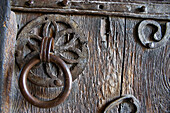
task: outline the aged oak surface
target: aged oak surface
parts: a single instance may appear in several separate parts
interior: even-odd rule
[[[170,111],[169,106],[169,66],[170,65],[169,58],[170,52],[169,45],[169,41],[162,46],[157,48],[151,49],[143,46],[138,37],[138,26],[142,21],[148,19],[140,18],[134,18],[119,16],[114,16],[88,15],[84,14],[79,15],[73,14],[59,14],[74,20],[79,26],[87,39],[89,52],[88,58],[88,62],[84,70],[73,83],[71,93],[65,102],[53,108],[45,109],[36,107],[30,104],[24,99],[19,90],[18,83],[18,78],[20,69],[16,61],[14,64],[15,57],[14,46],[16,37],[16,28],[15,24],[17,23],[18,30],[18,35],[24,27],[24,26],[36,18],[48,13],[22,12],[16,11],[16,23],[15,20],[15,14],[11,13],[13,16],[9,17],[13,24],[10,25],[5,44],[5,50],[3,57],[5,58],[3,68],[0,69],[4,69],[1,79],[2,83],[0,91],[1,98],[0,104],[2,113],[9,113],[7,112],[16,113],[102,113],[107,106],[117,98],[123,95],[130,94],[137,98],[140,103],[140,113],[165,113]],[[30,82],[29,83],[29,87],[31,90],[33,95],[43,100],[50,100],[57,96],[62,91],[62,87],[45,88],[37,86]],[[132,0],[98,0],[96,1],[113,2],[124,2],[129,3],[133,2],[138,3],[169,3],[169,0],[159,0],[161,1],[151,0],[138,1]],[[113,113],[128,113],[132,111],[129,103],[124,103],[115,107],[110,111]],[[144,30],[145,35],[150,41],[152,38],[157,29],[154,25],[148,25]],[[158,22],[161,26],[161,30],[163,36],[166,30],[166,23],[169,22],[169,15],[165,20],[150,19]],[[58,26],[59,30],[64,28],[62,25]],[[39,74],[44,76],[41,71],[37,71]],[[86,2],[93,0],[80,0]],[[49,32],[53,35],[53,30]],[[60,15],[55,12],[54,15]],[[18,0],[11,0],[16,1]]]
[[[5,89],[3,88],[7,87],[2,84],[4,83],[3,79],[7,79],[4,77],[4,72],[3,68],[4,70],[4,64],[3,66],[4,62],[4,58],[5,59],[3,54],[5,51],[4,47],[6,36],[7,38],[7,26],[9,22],[9,14],[10,10],[9,5],[9,1],[0,1],[0,84],[1,82],[0,89],[0,106],[1,106],[4,102],[3,101],[5,100],[2,100],[3,92]],[[2,110],[2,108],[0,107],[0,113]]]
[[[4,45],[5,53],[3,54],[4,56],[4,62],[3,66],[4,74],[5,75],[3,80],[6,82],[3,83],[2,102],[3,102],[1,108],[3,109],[2,112],[8,112],[10,111],[11,101],[12,97],[11,96],[11,92],[12,86],[11,88],[12,80],[13,75],[14,77],[15,71],[14,67],[15,63],[15,46],[17,31],[17,26],[15,13],[11,11],[10,13],[9,22],[8,28],[7,37],[5,40],[5,47]]]
[[[7,1],[1,1],[0,4],[0,41],[0,112],[6,113],[10,112],[11,102],[11,88],[12,76],[14,75],[15,69],[14,71],[15,59],[15,54],[14,56],[15,50],[15,45],[17,30],[16,25],[16,18],[14,12],[10,12],[9,2]]]
[[[138,39],[137,34],[137,28],[139,24],[142,20],[140,19],[135,19],[129,18],[127,19],[126,20],[126,24],[125,53],[123,77],[122,94],[132,94],[138,98],[141,104],[141,112],[145,112],[149,113],[154,112],[169,112],[169,99],[170,101],[169,92],[169,61],[169,57],[170,53],[169,46],[169,42],[164,46],[154,49],[148,49],[142,46]],[[149,37],[149,36],[153,37],[152,32],[154,33],[155,32],[154,27],[148,26],[148,28],[145,32],[145,37]],[[164,32],[162,33],[164,34],[166,26],[166,22],[162,21],[157,21],[161,26]]]

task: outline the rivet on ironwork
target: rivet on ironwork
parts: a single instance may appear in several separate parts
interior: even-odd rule
[[[64,6],[68,5],[68,0],[63,0],[62,3]]]
[[[98,8],[100,9],[104,9],[104,5],[99,5]]]
[[[34,0],[28,0],[30,1],[26,1],[25,4],[25,5],[30,6],[32,6],[34,4]]]
[[[149,44],[145,44],[150,48],[154,48],[155,44],[154,46],[154,43],[147,43]]]
[[[140,12],[145,12],[146,11],[146,7],[145,6],[141,6],[143,7],[139,8]]]

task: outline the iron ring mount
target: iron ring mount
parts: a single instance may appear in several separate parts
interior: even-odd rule
[[[43,37],[53,37],[54,41],[53,54],[60,57],[67,65],[70,70],[72,77],[73,82],[80,76],[88,62],[88,51],[87,38],[84,33],[83,31],[78,25],[72,18],[66,16],[53,14],[48,14],[50,15],[45,15],[38,17],[31,21],[25,26],[23,28],[19,33],[17,37],[16,50],[16,63],[18,68],[21,69],[25,63],[26,62],[30,61],[33,57],[39,55],[41,50],[40,51],[41,44]],[[32,83],[38,86],[45,87],[61,87],[65,84],[64,83],[63,73],[61,69],[53,63],[51,62],[45,62],[37,65],[33,67],[30,71],[28,75],[28,80]],[[52,82],[55,81],[57,82]]]
[[[65,62],[57,56],[56,56],[51,53],[50,54],[50,50],[53,50],[54,40],[53,38],[44,37],[41,44],[40,54],[40,58],[33,57],[26,65],[25,64],[21,70],[19,80],[19,87],[22,94],[27,101],[33,105],[39,107],[44,108],[48,108],[56,106],[65,101],[65,100],[68,96],[71,90],[72,84],[72,76],[70,71]],[[55,98],[51,100],[47,101],[43,101],[38,99],[31,94],[27,85],[27,80],[28,74],[32,67],[41,62],[52,62],[59,66],[62,69],[64,77],[65,82],[64,83],[64,90]]]

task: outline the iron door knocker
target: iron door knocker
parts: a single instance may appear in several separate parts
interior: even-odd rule
[[[33,105],[38,106],[36,107],[47,108],[57,106],[59,104],[65,101],[65,100],[68,96],[71,90],[72,84],[72,78],[71,73],[69,69],[63,60],[61,59],[57,56],[53,55],[50,51],[51,50],[53,50],[54,44],[54,40],[53,38],[49,38],[45,37],[42,41],[41,46],[39,58],[34,57],[23,67],[20,73],[19,84],[20,90],[22,94],[27,101]],[[64,89],[60,95],[52,100],[48,101],[42,101],[36,98],[32,95],[31,94],[28,88],[27,84],[27,80],[28,74],[31,68],[37,64],[37,63],[41,63],[39,62],[52,62],[56,64],[61,67],[62,71],[63,71],[65,80]]]
[[[87,41],[85,36],[75,21],[68,17],[60,15],[55,15],[51,14],[49,15],[44,15],[37,18],[29,23],[19,32],[17,40],[16,49],[16,62],[21,70],[20,74],[19,83],[19,87],[24,98],[30,103],[38,107],[44,108],[48,108],[56,106],[65,101],[69,94],[71,90],[72,82],[81,74],[85,67],[87,63],[88,57],[88,52]],[[28,88],[27,83],[27,79],[35,85],[42,87],[59,87],[64,86],[63,91],[59,95],[59,96],[51,100],[47,101],[43,101],[33,96]],[[25,62],[29,62],[26,65]]]

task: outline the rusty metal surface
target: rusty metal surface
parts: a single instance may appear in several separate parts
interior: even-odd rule
[[[162,36],[162,32],[161,27],[159,23],[153,20],[146,20],[142,21],[139,25],[138,30],[138,35],[141,42],[145,47],[152,48],[152,49],[155,48],[165,45],[168,41],[170,37],[170,22],[167,22],[166,25],[166,30],[164,36]],[[157,29],[153,36],[153,37],[152,41],[148,39],[149,38],[145,36],[144,30],[147,26],[148,25],[152,25],[156,27],[157,27]]]
[[[20,68],[34,56],[38,55],[40,50],[40,46],[42,39],[42,37],[54,37],[54,53],[56,56],[60,56],[61,59],[65,61],[69,68],[71,72],[73,80],[74,80],[81,74],[85,67],[88,59],[88,53],[87,40],[83,33],[76,23],[68,17],[63,16],[59,15],[44,15],[32,21],[25,26],[18,35],[18,37],[16,47],[16,59],[17,63]],[[62,81],[63,81],[62,71],[55,65],[51,63],[42,63],[37,65],[32,69],[31,69],[30,73],[28,76],[28,78],[31,82],[41,86],[50,87],[62,86],[63,85]],[[51,84],[51,77],[54,77],[55,76],[57,82],[62,84]],[[40,76],[39,74],[43,72],[45,76]],[[62,29],[58,27],[63,25]]]
[[[66,98],[68,97],[71,90],[72,84],[72,78],[71,73],[69,69],[63,60],[61,60],[58,56],[52,55],[54,54],[49,51],[53,48],[54,44],[54,39],[52,38],[44,37],[42,40],[40,54],[40,58],[36,58],[35,56],[27,63],[24,65],[20,73],[19,82],[19,87],[21,92],[26,100],[33,105],[37,106],[38,107],[44,108],[48,108],[56,106],[60,104],[65,101]],[[62,92],[55,98],[51,100],[47,101],[43,101],[33,96],[30,91],[27,85],[27,80],[28,74],[31,68],[37,64],[42,62],[40,61],[46,62],[50,62],[50,61],[54,63],[60,67],[61,67],[62,70],[64,75],[64,88]],[[52,81],[50,82],[55,82],[53,81]]]
[[[55,0],[50,1],[50,2],[47,0],[43,2],[39,1],[29,2],[33,4],[29,5],[28,5],[24,2],[28,2],[29,1],[12,0],[12,10],[17,11],[37,12],[48,12],[59,13],[86,14],[106,15],[126,16],[130,17],[145,18],[150,18],[161,19],[170,20],[170,6],[169,2],[164,2],[150,3],[146,4],[146,2],[110,2],[92,1],[84,2],[76,1],[68,1],[66,0],[62,1],[62,4],[59,0],[58,2]]]
[[[120,104],[122,104],[126,102],[127,103],[132,105],[132,109],[131,107],[132,111],[129,113],[139,113],[140,109],[140,104],[138,100],[132,95],[123,95],[125,96],[121,96],[121,97],[117,99],[112,102],[105,108],[104,113],[110,113],[111,109],[112,109],[116,106]]]
[[[51,37],[47,38],[49,37],[44,37],[42,40],[41,44],[40,53],[40,60],[43,62],[50,62],[50,51],[54,51],[54,38]]]

